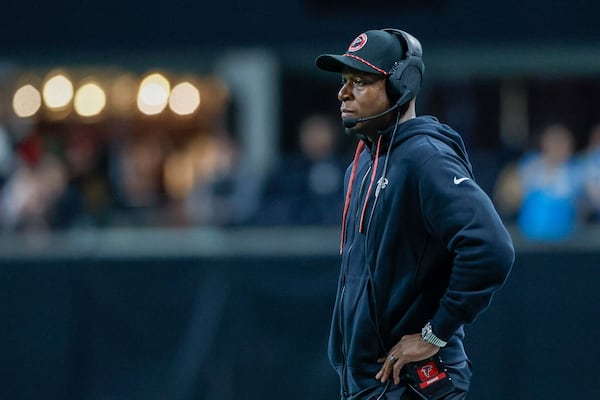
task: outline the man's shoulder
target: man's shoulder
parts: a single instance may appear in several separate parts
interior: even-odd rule
[[[427,159],[435,155],[440,155],[441,153],[450,154],[454,154],[455,152],[450,145],[438,137],[431,135],[424,131],[423,133],[419,133],[412,136],[402,143],[399,147],[398,155],[401,157],[419,162],[423,162]]]

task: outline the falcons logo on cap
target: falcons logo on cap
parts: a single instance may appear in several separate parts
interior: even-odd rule
[[[353,40],[348,49],[348,52],[355,52],[363,48],[367,41],[367,36],[364,32],[357,37]]]

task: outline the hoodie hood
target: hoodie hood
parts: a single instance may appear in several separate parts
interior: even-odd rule
[[[398,125],[394,136],[394,125],[381,132],[385,146],[392,140],[391,146],[393,148],[398,146],[405,141],[416,135],[427,135],[443,142],[452,148],[460,158],[471,174],[472,176],[472,169],[462,137],[453,129],[448,125],[440,123],[437,118],[430,116],[420,116],[408,120]]]

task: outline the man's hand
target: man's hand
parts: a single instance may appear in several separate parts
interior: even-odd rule
[[[424,360],[434,355],[439,351],[440,347],[434,345],[423,340],[419,333],[403,336],[400,340],[389,352],[387,357],[378,359],[377,362],[384,364],[375,377],[378,380],[384,383],[392,376],[395,384],[400,383],[400,371],[406,363]]]

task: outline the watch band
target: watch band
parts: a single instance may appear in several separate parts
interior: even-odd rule
[[[447,345],[447,342],[439,338],[433,333],[432,326],[430,322],[426,322],[428,323],[422,328],[421,336],[423,340],[434,345],[439,347],[443,347]]]

